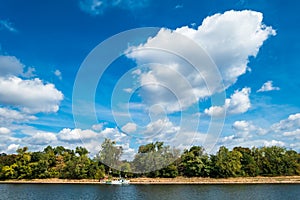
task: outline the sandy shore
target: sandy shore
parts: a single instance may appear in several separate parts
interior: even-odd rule
[[[181,177],[173,178],[136,178],[130,179],[130,184],[281,184],[279,183],[286,184],[300,184],[300,176],[286,176],[282,177],[249,177],[229,178],[225,179],[225,178],[216,179],[212,178],[200,178],[196,177],[192,178]],[[10,183],[11,184],[104,184],[97,180],[89,179],[76,180],[64,179],[35,179],[31,180],[12,180],[0,181],[0,184],[6,184]]]

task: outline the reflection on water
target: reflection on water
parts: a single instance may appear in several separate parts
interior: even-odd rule
[[[270,185],[272,184],[260,185],[130,185],[126,186],[108,185],[84,185],[62,184],[0,184],[0,199],[39,199],[56,199],[54,200],[66,199],[128,199],[132,200],[137,199],[141,199],[145,200],[152,199],[166,200],[187,199],[249,199],[276,199],[280,200],[287,199],[299,199],[300,195],[300,184],[291,185],[287,184]]]

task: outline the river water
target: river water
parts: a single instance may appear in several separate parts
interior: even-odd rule
[[[114,199],[128,199],[132,200],[136,199],[149,200],[156,199],[161,200],[206,199],[239,199],[248,200],[260,199],[264,200],[268,199],[277,200],[291,199],[300,200],[300,184],[282,184],[236,185],[130,185],[126,186],[108,185],[87,185],[65,184],[0,184],[0,199],[7,199],[11,200],[18,199],[32,200],[35,199],[39,200],[50,199],[58,200],[63,199],[103,199],[107,200]]]

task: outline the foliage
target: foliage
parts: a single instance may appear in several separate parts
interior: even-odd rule
[[[89,158],[89,153],[87,149],[83,147],[77,147],[73,150],[60,146],[54,147],[48,146],[43,151],[33,152],[29,152],[27,146],[17,150],[17,154],[12,154],[8,155],[4,153],[0,153],[0,179],[27,179],[50,178],[85,179],[102,179],[107,176],[111,176],[136,177],[140,176],[173,178],[177,176],[198,177],[211,177],[264,176],[300,175],[300,154],[293,150],[286,150],[285,148],[276,146],[248,149],[250,148],[236,147],[230,150],[223,146],[219,150],[215,155],[207,155],[204,148],[199,146],[194,146],[183,151],[182,155],[179,154],[179,150],[169,146],[165,146],[163,142],[150,143],[139,147],[138,152],[132,161],[119,161],[122,155],[123,149],[113,141],[106,139],[102,144],[98,155],[93,159]],[[143,172],[136,174],[132,172]]]

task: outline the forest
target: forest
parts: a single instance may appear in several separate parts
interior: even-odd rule
[[[95,157],[91,158],[87,149],[83,147],[78,147],[74,150],[66,148],[62,146],[53,147],[49,146],[42,151],[30,152],[27,147],[19,148],[15,154],[0,153],[0,180],[15,179],[42,179],[49,178],[72,179],[102,179],[106,177],[121,176],[130,178],[135,177],[160,177],[173,178],[178,176],[193,177],[209,177],[216,178],[239,177],[272,176],[281,176],[300,175],[300,154],[296,151],[277,146],[256,148],[236,147],[230,150],[222,145],[216,154],[208,155],[203,147],[199,146],[194,146],[181,152],[179,150],[166,145],[162,141],[139,146],[138,152],[131,161],[121,160],[123,149],[113,141],[106,139],[101,145],[101,149]]]

